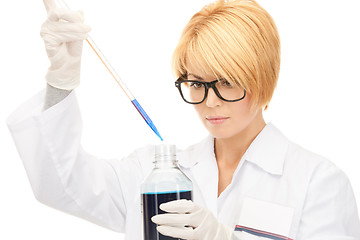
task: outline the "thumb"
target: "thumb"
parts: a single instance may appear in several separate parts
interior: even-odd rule
[[[181,200],[176,200],[161,204],[159,207],[160,207],[160,209],[166,212],[175,213],[192,213],[197,211],[201,208],[193,202],[194,201],[183,199],[179,199]]]

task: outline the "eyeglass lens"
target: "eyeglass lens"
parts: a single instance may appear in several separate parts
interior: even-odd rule
[[[185,100],[191,103],[198,103],[203,101],[205,97],[206,91],[206,87],[204,82],[198,81],[185,81],[187,80],[180,82],[180,89]],[[244,90],[237,86],[233,86],[231,83],[226,80],[219,79],[215,84],[215,86],[222,98],[226,100],[230,100],[230,101],[239,99],[243,97],[244,95]]]

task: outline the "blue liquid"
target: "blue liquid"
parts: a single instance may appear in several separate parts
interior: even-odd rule
[[[144,230],[144,240],[181,240],[179,239],[166,236],[159,233],[156,229],[156,224],[151,221],[151,219],[154,215],[166,213],[159,208],[160,204],[175,200],[183,199],[192,200],[192,191],[184,191],[180,192],[176,192],[154,193],[148,193],[142,194],[142,198]]]
[[[163,140],[163,139],[155,126],[150,118],[146,113],[144,110],[135,98],[132,102],[131,100],[132,103],[135,107],[146,122],[150,128],[154,131],[161,140],[162,142]]]

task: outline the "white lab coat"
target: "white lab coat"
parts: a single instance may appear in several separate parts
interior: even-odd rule
[[[211,210],[220,222],[234,229],[234,238],[243,240],[258,239],[269,239],[264,237],[274,234],[300,240],[360,240],[360,224],[355,200],[351,186],[345,174],[327,160],[302,148],[290,141],[272,124],[267,124],[247,150],[234,173],[231,184],[218,196],[218,170],[214,153],[213,138],[209,136],[201,142],[177,153],[181,170],[192,180],[194,186],[193,195],[195,202]],[[126,239],[137,240],[142,239],[142,222],[140,198],[140,185],[153,167],[152,159],[154,154],[154,146],[146,146],[135,151],[130,155],[120,160],[110,160],[100,159],[85,152],[80,145],[81,131],[81,119],[74,91],[58,104],[43,112],[44,91],[23,105],[8,118],[8,125],[26,169],[35,197],[43,203],[118,232],[126,232]],[[256,236],[257,229],[266,233],[262,237]],[[243,229],[250,229],[254,231],[247,232]]]

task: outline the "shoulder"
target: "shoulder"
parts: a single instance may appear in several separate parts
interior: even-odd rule
[[[289,140],[288,148],[287,151],[284,163],[284,169],[290,168],[302,172],[306,172],[312,180],[315,177],[331,175],[335,175],[340,178],[346,178],[345,173],[335,164],[329,159],[316,153],[304,148],[301,146]]]
[[[284,163],[284,176],[288,181],[297,185],[297,194],[302,193],[302,215],[299,227],[298,238],[303,239],[323,238],[329,237],[329,231],[319,231],[319,229],[332,229],[333,232],[337,232],[339,236],[349,236],[346,234],[352,234],[351,236],[359,236],[359,220],[356,201],[351,184],[347,176],[341,169],[328,159],[310,151],[292,142],[289,142],[287,157]],[[348,222],[344,233],[343,222]]]
[[[314,239],[316,238],[329,239],[329,231],[324,231],[319,229],[328,229],[330,227],[341,236],[347,236],[342,227],[344,222],[348,223],[347,232],[350,228],[353,234],[358,234],[359,220],[357,213],[357,209],[356,202],[351,185],[345,173],[330,160],[318,154],[308,150],[286,138],[278,129],[272,128],[274,134],[269,134],[271,139],[275,139],[278,141],[272,141],[272,145],[282,145],[284,150],[283,158],[283,168],[282,175],[277,178],[285,187],[288,197],[292,196],[294,206],[298,209],[299,223],[299,227],[297,235],[297,239]]]
[[[154,145],[145,145],[134,150],[120,160],[117,161],[118,167],[119,168],[121,168],[121,171],[125,171],[129,173],[130,174],[134,173],[132,174],[138,173],[136,174],[146,175],[153,167],[153,163],[154,159],[155,149]]]
[[[256,150],[267,151],[272,154],[272,158],[277,159],[274,163],[281,162],[282,164],[282,171],[284,176],[289,179],[302,179],[302,184],[308,183],[314,180],[314,178],[330,176],[347,180],[347,178],[343,171],[330,160],[316,153],[309,150],[290,140],[278,129],[272,124],[268,124],[265,134],[262,138],[264,145],[268,145],[269,150],[263,147]]]
[[[331,191],[331,189],[336,189],[340,191],[345,188],[351,188],[349,180],[345,172],[329,159],[305,148],[287,139],[288,143],[287,150],[285,155],[283,169],[283,175],[289,179],[296,179],[296,182],[301,182],[305,189],[322,192],[327,191]]]

